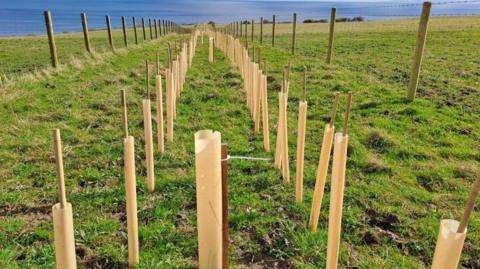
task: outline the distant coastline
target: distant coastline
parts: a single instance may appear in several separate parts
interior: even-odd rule
[[[131,17],[170,20],[180,23],[192,24],[211,21],[223,23],[244,19],[259,21],[260,17],[270,20],[272,15],[276,14],[278,22],[290,21],[292,12],[297,12],[300,22],[306,19],[319,20],[329,18],[330,8],[337,7],[337,17],[350,17],[362,16],[366,21],[406,18],[419,16],[421,8],[421,2],[333,2],[299,1],[241,1],[213,0],[201,1],[194,0],[153,2],[148,0],[126,1],[118,1],[118,4],[105,3],[91,0],[68,2],[49,0],[36,1],[32,0],[22,0],[18,2],[0,2],[0,36],[44,35],[45,29],[43,14],[43,10],[51,10],[55,33],[81,32],[80,12],[87,12],[89,28],[100,30],[105,28],[105,15],[110,15],[112,22],[112,27],[117,28],[121,27],[121,16],[126,16],[127,24],[131,27]],[[432,16],[465,16],[480,15],[480,2],[440,2],[436,5],[434,0],[432,10]]]

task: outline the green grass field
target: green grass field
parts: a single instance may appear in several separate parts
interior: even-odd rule
[[[480,162],[479,147],[480,53],[480,17],[463,18],[434,18],[431,22],[417,98],[413,103],[406,102],[405,97],[416,34],[416,20],[339,24],[335,41],[334,64],[325,65],[327,33],[314,25],[300,25],[296,57],[290,57],[290,36],[286,31],[277,37],[277,46],[272,48],[267,37],[260,54],[267,60],[269,80],[269,113],[273,149],[278,115],[278,93],[283,68],[291,60],[293,65],[288,108],[290,158],[292,178],[295,174],[296,124],[303,66],[309,68],[307,126],[305,160],[305,202],[299,205],[294,203],[294,184],[283,185],[280,173],[268,162],[230,161],[230,257],[234,268],[324,268],[326,255],[328,203],[330,183],[328,179],[317,233],[313,234],[306,229],[324,125],[328,118],[333,92],[342,92],[341,108],[348,90],[354,93],[347,170],[340,264],[340,268],[429,268],[441,218],[459,219]],[[167,43],[182,37],[173,35],[115,53],[100,53],[94,57],[84,54],[81,34],[58,35],[57,40],[77,58],[73,62],[67,52],[60,57],[64,64],[59,72],[44,68],[49,64],[46,37],[0,38],[2,72],[7,78],[0,90],[0,161],[0,268],[52,268],[55,263],[51,209],[57,198],[51,128],[59,127],[62,131],[68,200],[73,204],[77,260],[81,268],[124,268],[127,256],[121,116],[119,89],[127,89],[130,133],[136,138],[139,232],[141,256],[139,268],[195,268],[197,257],[194,161],[194,133],[201,129],[219,130],[232,155],[273,157],[263,151],[262,135],[254,134],[239,73],[218,50],[215,64],[207,63],[207,46],[200,43],[182,95],[178,100],[174,143],[167,143],[165,155],[155,154],[156,191],[152,194],[146,192],[141,101],[145,94],[144,59],[154,60],[155,51],[160,51],[161,61],[165,66]],[[480,217],[478,209],[472,216],[461,262],[462,268],[480,268]],[[98,38],[98,52],[104,40],[104,52],[108,49],[106,39]],[[337,131],[341,129],[342,108],[336,124]],[[33,43],[39,43],[37,52],[33,51]],[[116,42],[121,45],[121,36],[117,34]],[[7,68],[2,64],[9,58]]]

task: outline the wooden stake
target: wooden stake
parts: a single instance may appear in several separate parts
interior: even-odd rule
[[[301,100],[305,101],[306,100],[306,96],[307,80],[307,70],[306,66],[304,66],[303,79],[303,88]]]
[[[135,17],[132,17],[132,21],[134,30],[135,42],[135,44],[139,45],[138,44],[138,37],[137,32],[136,21]]]
[[[87,52],[91,53],[91,50],[89,37],[87,21],[86,15],[85,13],[81,13],[82,26],[84,38],[85,45]]]
[[[346,107],[344,118],[344,123],[343,130],[342,132],[344,136],[347,135],[348,129],[349,119],[351,106],[352,92],[350,92],[347,94]]]
[[[464,233],[466,230],[469,218],[474,209],[475,201],[480,192],[480,174],[474,184],[468,200],[459,226],[457,232],[458,233]]]
[[[408,89],[407,100],[412,101],[415,99],[418,82],[425,44],[429,19],[430,15],[431,6],[431,2],[424,2],[417,35],[417,40],[414,57],[413,56],[413,61]]]
[[[131,135],[124,138],[124,167],[125,183],[126,203],[127,225],[128,249],[128,264],[131,268],[138,264],[139,260],[139,251],[138,228],[137,209],[136,186],[135,163],[134,143],[134,139]]]
[[[228,249],[229,245],[229,237],[228,202],[228,153],[226,144],[221,144],[221,157],[222,179],[222,240],[222,269],[229,269],[229,253]]]
[[[334,123],[336,116],[339,100],[339,93],[337,92],[336,91],[334,101],[331,112],[330,117],[329,125],[331,128],[334,124]]]
[[[54,35],[52,22],[51,15],[50,11],[44,11],[44,15],[47,31],[48,38],[50,51],[52,66],[55,68],[57,68],[59,64],[58,59]]]
[[[164,137],[163,116],[163,112],[162,81],[161,76],[158,71],[157,73],[156,80],[156,93],[157,125],[157,136],[159,153],[163,153],[165,151],[164,146]]]
[[[104,18],[106,18],[107,30],[108,35],[108,39],[110,46],[113,52],[114,48],[112,36],[111,29],[110,17],[108,15]]]
[[[333,52],[334,32],[336,17],[336,8],[332,8],[331,11],[330,21],[329,36],[328,45],[327,58],[326,60],[327,64],[330,64],[332,60]]]
[[[276,19],[276,15],[273,15],[272,22],[272,47],[275,47],[275,33]]]
[[[128,136],[128,124],[127,107],[126,98],[126,94],[124,89],[123,89],[119,91],[121,92],[121,97],[122,115],[122,126],[123,130],[124,138],[127,138]]]
[[[57,183],[58,188],[59,192],[59,202],[61,206],[62,210],[64,208],[67,203],[65,189],[64,173],[63,166],[62,141],[61,143],[60,130],[58,129],[53,129],[52,131],[54,143],[55,157],[56,161]]]
[[[149,65],[148,60],[145,60],[145,65],[146,75],[145,80],[146,78],[146,97],[149,101],[150,99],[150,95],[151,97],[150,93],[149,76]]]
[[[213,268],[222,268],[222,201],[221,166],[221,133],[208,130],[202,130],[195,133],[195,166],[196,182],[198,241],[199,261],[198,265],[200,269]]]
[[[143,102],[144,125],[145,139],[145,144],[146,166],[147,173],[146,182],[147,188],[149,192],[154,192],[154,171],[153,148],[153,136],[152,131],[151,110],[150,99],[144,99]]]
[[[160,60],[159,53],[157,50],[156,55],[156,75],[160,75]]]
[[[122,16],[122,30],[123,34],[124,42],[125,47],[128,47],[127,30],[126,25],[126,20],[125,16]]]
[[[297,14],[295,13],[293,13],[293,23],[292,28],[293,26],[292,35],[292,52],[291,50],[292,55],[295,55],[296,39],[296,30],[297,18]]]
[[[60,133],[60,129],[53,129],[52,132],[53,136],[56,161],[57,181],[59,192],[59,202],[52,207],[53,215],[54,235],[55,245],[56,267],[58,269],[76,269],[76,262],[75,245],[73,225],[72,205],[66,201],[63,165],[62,147]]]

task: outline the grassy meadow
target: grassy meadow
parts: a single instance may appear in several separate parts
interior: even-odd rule
[[[291,38],[287,24],[280,24],[276,46],[271,48],[269,35],[260,46],[257,34],[254,42],[267,62],[270,129],[273,149],[278,117],[278,95],[283,67],[291,61],[293,66],[288,107],[289,147],[292,181],[295,174],[297,116],[303,66],[309,69],[307,97],[308,105],[305,159],[305,200],[303,204],[295,204],[294,184],[285,185],[271,162],[229,161],[230,260],[233,268],[321,268],[325,266],[330,182],[328,178],[317,234],[306,229],[323,132],[335,91],[343,94],[335,128],[341,131],[345,94],[350,91],[354,92],[347,167],[340,263],[340,268],[429,268],[441,218],[459,219],[470,188],[479,170],[480,71],[480,17],[433,17],[430,25],[417,98],[410,104],[405,99],[416,35],[417,19],[356,23],[337,23],[333,64],[326,65],[327,24],[299,24],[296,57],[290,55]],[[273,157],[273,153],[264,153],[261,134],[255,134],[246,105],[242,82],[238,72],[218,50],[215,64],[208,63],[207,43],[200,43],[182,95],[178,100],[174,143],[166,143],[166,154],[155,153],[156,191],[151,195],[146,189],[141,98],[145,96],[144,59],[154,60],[156,51],[160,51],[161,65],[166,66],[166,43],[181,39],[181,35],[172,35],[110,53],[105,32],[91,32],[92,43],[98,53],[92,56],[85,54],[81,32],[56,36],[61,65],[60,71],[50,70],[47,37],[18,37],[0,38],[0,72],[5,78],[0,87],[0,161],[0,268],[53,268],[55,260],[51,208],[57,198],[54,158],[51,128],[62,128],[67,198],[73,205],[77,260],[80,268],[125,268],[127,255],[121,116],[119,89],[127,89],[129,128],[135,139],[140,250],[141,254],[139,268],[196,268],[197,255],[194,156],[194,133],[201,129],[219,130],[232,155],[263,157]],[[461,262],[462,268],[480,268],[480,217],[478,209],[472,216]],[[115,32],[115,45],[122,48],[121,32]]]

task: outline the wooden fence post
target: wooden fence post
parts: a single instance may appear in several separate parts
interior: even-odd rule
[[[248,20],[243,21],[245,22],[245,33],[244,31],[245,35],[245,40],[248,41]]]
[[[239,30],[240,36],[240,41],[243,36],[243,24],[242,26],[243,22],[239,22],[239,24],[240,32]]]
[[[261,17],[260,22],[260,44],[264,43],[263,42],[263,17]]]
[[[150,39],[151,41],[153,38],[152,25],[150,17],[148,20],[149,24]]]
[[[133,26],[134,30],[135,42],[135,44],[138,44],[138,38],[136,25],[136,21],[135,17],[132,17]]]
[[[114,50],[113,40],[112,38],[111,27],[110,18],[107,14],[106,17],[107,30],[108,34],[108,39],[111,49]]]
[[[154,19],[154,27],[155,35],[155,39],[158,39],[158,32],[157,25],[157,21],[158,20]]]
[[[276,15],[273,15],[272,24],[272,47],[275,47],[275,33],[276,19]]]
[[[125,47],[128,47],[127,30],[126,27],[126,20],[125,16],[122,16],[122,28],[124,41]]]
[[[292,52],[291,50],[292,55],[295,55],[296,37],[296,30],[297,18],[297,14],[295,13],[293,13],[293,23],[292,40]]]
[[[336,8],[332,8],[331,10],[330,25],[329,36],[328,45],[328,49],[326,62],[329,64],[331,63],[333,54],[333,50],[334,34],[334,30],[336,18]]]
[[[141,22],[142,24],[143,36],[144,42],[146,39],[146,34],[145,25],[145,21],[143,17],[142,16]]]
[[[417,40],[414,57],[413,56],[413,61],[408,89],[407,100],[412,101],[415,99],[418,82],[425,44],[429,19],[431,7],[431,2],[424,2],[421,16],[417,36]]]
[[[161,38],[162,34],[161,21],[160,19],[159,19],[157,20],[158,28],[159,35]]]
[[[254,22],[255,24],[254,20],[251,20],[252,25],[251,28],[251,40],[253,43],[254,39]]]
[[[91,50],[89,38],[88,28],[86,15],[85,13],[81,13],[82,26],[83,30],[85,45],[87,52],[91,53]]]
[[[48,38],[52,65],[54,68],[58,67],[59,63],[58,64],[58,59],[54,35],[52,22],[51,15],[50,11],[44,11],[44,14],[47,31]]]

